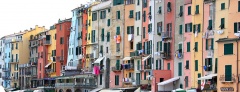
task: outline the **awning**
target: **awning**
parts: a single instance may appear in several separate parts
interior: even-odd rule
[[[151,57],[151,54],[146,57],[143,57],[143,60],[141,61],[144,61]]]
[[[199,78],[197,79],[199,80],[212,79],[212,77],[214,77],[218,75],[216,74],[210,74]]]
[[[123,61],[124,59],[124,61],[127,60],[131,60],[131,57],[124,57]]]
[[[102,89],[104,88],[95,88],[97,89],[93,89],[93,90],[89,92],[96,92],[101,90]]]
[[[100,63],[101,60],[105,58],[106,57],[101,57],[97,59],[94,63]]]
[[[44,67],[46,68],[54,62],[49,62],[51,63],[49,63]]]
[[[173,82],[181,78],[179,77],[176,77],[169,79],[165,81],[158,83],[158,85],[165,85]]]

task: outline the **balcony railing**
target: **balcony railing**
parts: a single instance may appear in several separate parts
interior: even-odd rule
[[[91,82],[93,83],[76,83],[75,87],[96,87],[98,86],[94,83],[96,82]]]
[[[19,63],[19,59],[10,59],[10,62],[8,62],[14,64],[15,63]]]
[[[121,71],[121,69],[120,65],[118,66],[116,66],[112,67],[112,71],[117,72]]]
[[[152,69],[151,65],[144,65],[144,70],[151,70]]]
[[[8,68],[2,68],[2,71],[7,72],[11,70]]]
[[[164,59],[170,59],[171,58],[170,53],[171,52],[162,52],[161,54],[161,58]]]
[[[233,73],[231,76],[221,75],[219,77],[219,81],[224,82],[236,82],[236,78],[234,77],[236,77]]]
[[[51,45],[51,40],[45,40],[44,43],[44,45]]]
[[[123,67],[125,70],[129,70],[134,69],[134,64],[130,63],[131,64],[124,64]]]
[[[161,34],[162,38],[166,38],[164,39],[168,38],[171,38],[172,36],[172,32],[170,31],[165,31],[167,32],[162,32]]]

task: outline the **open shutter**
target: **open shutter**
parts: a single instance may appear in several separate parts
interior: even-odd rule
[[[158,60],[156,60],[156,70],[159,70],[158,65]]]
[[[212,71],[212,58],[210,58],[208,64],[209,62],[208,66],[209,64],[209,71]]]
[[[234,33],[237,33],[238,31],[238,23],[236,23],[238,22],[234,23]]]
[[[206,50],[208,50],[208,39],[206,39]]]
[[[104,29],[102,29],[102,36],[101,34],[102,38],[102,41],[104,41]]]
[[[162,41],[160,41],[160,51],[162,51]]]
[[[198,60],[195,60],[195,71],[198,71]]]
[[[180,63],[182,62],[178,63],[178,76],[182,76],[182,63]]]
[[[182,25],[179,25],[179,34],[182,34]]]
[[[212,38],[211,41],[211,50],[213,50],[214,46],[214,38]]]
[[[201,30],[201,24],[198,24],[198,34]]]
[[[196,25],[193,25],[193,33],[195,33],[196,27]]]
[[[217,73],[218,67],[218,58],[215,58],[215,73]]]
[[[198,78],[200,78],[201,77],[201,73],[198,73]],[[198,84],[201,84],[201,80],[198,80]]]
[[[192,23],[190,23],[190,32],[192,32]]]
[[[159,49],[159,42],[157,42],[156,50],[158,53]]]
[[[187,25],[189,24],[185,24],[185,32],[187,32]]]

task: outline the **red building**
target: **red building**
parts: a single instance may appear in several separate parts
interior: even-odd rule
[[[83,45],[82,50],[83,56],[87,56],[86,55],[86,51],[87,39],[87,30],[88,26],[87,28],[88,14],[88,10],[86,9],[82,11],[84,12],[82,15],[82,22],[83,20],[82,24],[83,22],[82,33],[82,47]],[[84,64],[86,63],[84,63],[86,59],[87,58],[83,57],[82,60],[83,64],[82,62],[82,67],[84,67]]]
[[[56,58],[57,56],[56,63],[56,76],[60,76],[61,74],[62,66],[65,66],[67,62],[68,50],[69,39],[70,33],[71,23],[71,19],[67,19],[65,20],[60,21],[59,19],[59,23],[56,24]]]
[[[37,66],[38,70],[37,68],[38,72],[36,73],[38,73],[37,77],[38,79],[42,79],[46,77],[45,69],[45,65],[48,63],[47,60],[48,62],[47,57],[48,54],[47,47],[48,46],[44,45],[44,40],[47,40],[45,39],[46,35],[46,32],[41,32],[43,33],[39,33],[38,36],[39,40],[38,53],[38,58],[39,56],[38,61],[38,68]]]

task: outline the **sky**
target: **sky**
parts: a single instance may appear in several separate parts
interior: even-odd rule
[[[75,8],[80,6],[82,4],[86,4],[86,3],[91,0],[0,0],[0,37],[11,34],[26,30],[27,29],[34,28],[35,26],[36,25],[41,26],[45,26],[48,30],[50,26],[58,22],[58,19],[64,19],[71,18],[72,15],[71,10]]]

